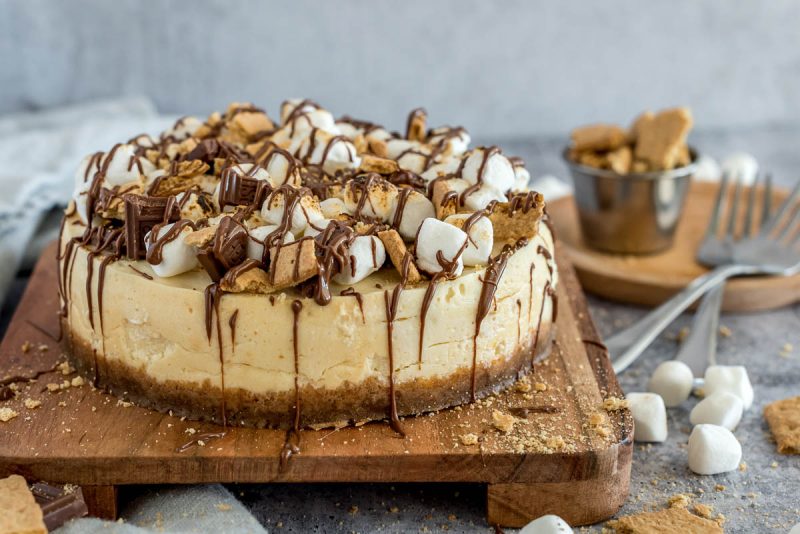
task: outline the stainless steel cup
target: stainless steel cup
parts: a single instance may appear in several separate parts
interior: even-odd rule
[[[622,175],[613,171],[585,166],[572,161],[568,157],[569,149],[565,149],[562,155],[570,170],[575,189],[574,198],[577,207],[583,237],[587,245],[601,251],[630,254],[648,254],[665,250],[671,246],[677,224],[680,217],[691,178],[695,171],[696,152],[690,149],[692,163],[687,166],[667,171]]]

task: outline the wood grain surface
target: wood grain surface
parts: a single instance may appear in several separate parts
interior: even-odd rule
[[[662,253],[640,256],[605,253],[591,249],[582,241],[577,213],[572,197],[565,197],[548,204],[548,211],[553,221],[562,250],[569,258],[585,291],[611,300],[651,307],[660,304],[685,287],[690,281],[709,270],[695,261],[695,253],[705,234],[718,189],[718,183],[694,182],[688,194],[683,214],[677,229],[673,247]],[[743,312],[773,309],[800,302],[800,274],[792,277],[749,277],[730,280],[726,285],[722,310],[729,312]],[[773,190],[773,210],[786,196],[786,190]],[[737,218],[739,232],[744,220],[745,202],[741,202]],[[728,213],[723,213],[723,221],[727,221]]]
[[[220,432],[222,427],[185,420],[140,408],[85,384],[48,390],[78,376],[56,370],[43,373],[37,380],[17,382],[14,398],[0,402],[20,415],[0,425],[0,476],[17,473],[32,479],[77,483],[85,488],[94,514],[108,517],[116,514],[116,485],[133,484],[224,482],[433,482],[444,481],[488,483],[488,519],[491,524],[519,526],[544,513],[556,513],[574,524],[589,524],[611,516],[627,498],[632,455],[632,420],[628,410],[606,411],[601,407],[605,398],[623,396],[591,319],[580,286],[566,258],[560,252],[557,258],[560,274],[557,332],[551,355],[534,369],[529,381],[469,406],[404,419],[407,438],[401,438],[382,421],[352,428],[301,431],[301,451],[282,468],[278,459],[285,440],[285,431],[229,428],[224,436],[175,452],[202,432]],[[65,360],[53,337],[57,332],[56,265],[53,246],[41,258],[0,348],[0,376],[32,376]],[[514,429],[506,434],[492,424],[494,411],[516,416]],[[466,434],[475,434],[478,444],[464,445]],[[38,408],[25,407],[26,399],[42,402]]]

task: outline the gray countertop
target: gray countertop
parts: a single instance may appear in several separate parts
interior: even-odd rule
[[[747,470],[714,476],[698,476],[688,471],[686,445],[690,431],[689,412],[698,399],[691,399],[682,406],[669,410],[669,438],[666,443],[647,446],[635,445],[630,496],[619,515],[626,515],[666,505],[667,498],[678,493],[691,494],[696,502],[707,504],[726,517],[725,532],[785,532],[800,519],[800,456],[778,455],[762,414],[763,406],[775,400],[800,394],[800,304],[769,312],[723,316],[721,323],[731,329],[731,335],[720,339],[718,354],[720,364],[746,364],[755,390],[755,404],[747,411],[735,433],[742,444]],[[267,484],[228,486],[271,532],[432,532],[442,530],[453,532],[494,532],[485,522],[485,490],[478,484],[313,484],[299,485]],[[783,186],[800,177],[800,128],[783,126],[695,135],[692,142],[702,151],[719,158],[739,149],[752,152]],[[684,314],[661,336],[637,363],[619,377],[625,392],[644,391],[649,374],[658,363],[673,356],[677,347],[675,334],[692,319]],[[501,142],[505,152],[525,158],[536,177],[546,173],[564,176],[566,172],[559,158],[560,142]],[[592,316],[604,336],[635,320],[647,310],[588,297]],[[4,327],[26,280],[20,276],[0,317],[0,329]],[[123,503],[149,490],[133,486],[122,491]],[[788,357],[780,356],[781,348],[788,342],[796,348]],[[602,524],[584,530],[599,533]]]

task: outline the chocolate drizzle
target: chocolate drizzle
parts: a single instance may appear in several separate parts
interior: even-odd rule
[[[299,380],[299,356],[298,345],[299,341],[298,332],[298,327],[299,315],[303,307],[301,300],[294,300],[292,303],[293,321],[293,337],[292,337],[294,360],[294,378],[295,400],[293,408],[294,414],[292,426],[287,430],[284,443],[280,455],[279,470],[284,471],[288,465],[291,457],[301,452],[300,446],[301,442],[301,437],[300,433],[301,425],[301,400]]]
[[[340,292],[340,296],[352,296],[356,299],[362,318],[362,323],[366,324],[364,311],[363,306],[363,298],[362,294],[358,292],[352,287],[348,287]]]
[[[227,427],[227,415],[226,406],[225,383],[223,341],[220,317],[220,303],[224,294],[219,288],[219,284],[213,283],[206,287],[204,292],[205,312],[205,324],[207,337],[210,345],[211,343],[211,336],[214,325],[214,318],[216,318],[216,324],[220,375],[221,397],[221,415],[223,427]]]

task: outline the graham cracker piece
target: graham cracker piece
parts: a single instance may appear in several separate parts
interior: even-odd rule
[[[780,454],[800,454],[800,396],[796,396],[771,403],[764,408],[764,416],[777,443],[777,449]]]
[[[432,187],[432,199],[435,209],[437,218],[443,220],[447,217],[456,213],[457,211],[458,195],[452,196],[448,195],[452,191],[447,180],[434,180]]]
[[[600,169],[606,169],[610,167],[609,161],[606,153],[590,151],[584,152],[577,152],[574,159],[581,164],[587,166]]]
[[[488,217],[492,223],[495,242],[512,242],[522,238],[529,238],[537,234],[539,224],[544,212],[545,203],[541,193],[531,191],[510,196],[509,202],[496,204],[494,210]]]
[[[372,155],[364,154],[361,158],[361,163],[358,169],[363,172],[374,172],[380,174],[390,174],[399,171],[399,166],[397,162],[393,160]]]
[[[187,245],[194,246],[200,248],[207,246],[214,238],[216,233],[217,225],[210,226],[191,232],[185,236],[184,241]]]
[[[393,229],[378,232],[378,237],[382,242],[390,258],[392,263],[400,274],[403,275],[403,265],[406,255],[410,253],[400,234]],[[423,279],[412,258],[408,265],[407,280],[408,284],[415,284],[419,282]]]
[[[47,530],[43,520],[42,510],[36,502],[24,478],[18,475],[12,475],[7,478],[0,479],[0,532],[18,534],[47,534]]]
[[[366,153],[369,149],[369,144],[363,134],[358,134],[352,141],[352,142],[356,149],[356,153],[360,155]]]
[[[270,250],[271,263],[270,268],[273,290],[278,290],[293,286],[314,276],[318,273],[318,265],[315,253],[315,243],[313,239],[305,238],[289,244],[275,247]]]
[[[618,125],[600,124],[595,124],[576,128],[571,132],[572,146],[573,150],[578,152],[591,151],[606,151],[613,150],[625,144],[627,138],[625,130]]]
[[[678,164],[681,153],[681,147],[686,144],[686,138],[693,123],[691,112],[688,108],[674,108],[660,112],[652,118],[642,118],[637,128],[637,138],[635,152],[636,159],[644,160],[652,170],[665,170],[675,168]]]
[[[152,196],[158,196],[163,197],[172,195],[176,195],[202,183],[204,179],[204,175],[211,167],[201,160],[180,161],[173,172],[157,180],[149,194]]]
[[[635,144],[639,134],[642,125],[647,123],[652,120],[656,116],[652,111],[646,110],[637,117],[631,125],[629,129],[629,138],[628,140],[629,144]]]
[[[368,140],[368,144],[370,151],[374,154],[379,157],[386,158],[388,157],[388,147],[386,141],[376,139]]]
[[[220,289],[226,292],[233,293],[247,293],[266,294],[274,292],[276,290],[270,283],[268,274],[263,270],[257,267],[248,270],[234,278],[226,276],[220,280]]]
[[[678,506],[655,512],[647,512],[623,517],[605,524],[619,534],[669,534],[679,532],[683,534],[703,534],[724,533],[723,529],[717,522],[692,514],[684,507]]]
[[[424,142],[426,137],[426,132],[427,128],[426,124],[427,120],[427,113],[421,108],[412,112],[407,125],[407,134],[406,136],[408,140],[415,141]]]
[[[611,170],[619,174],[624,175],[629,173],[631,168],[633,157],[633,151],[629,146],[624,145],[615,150],[606,154],[606,159]]]

